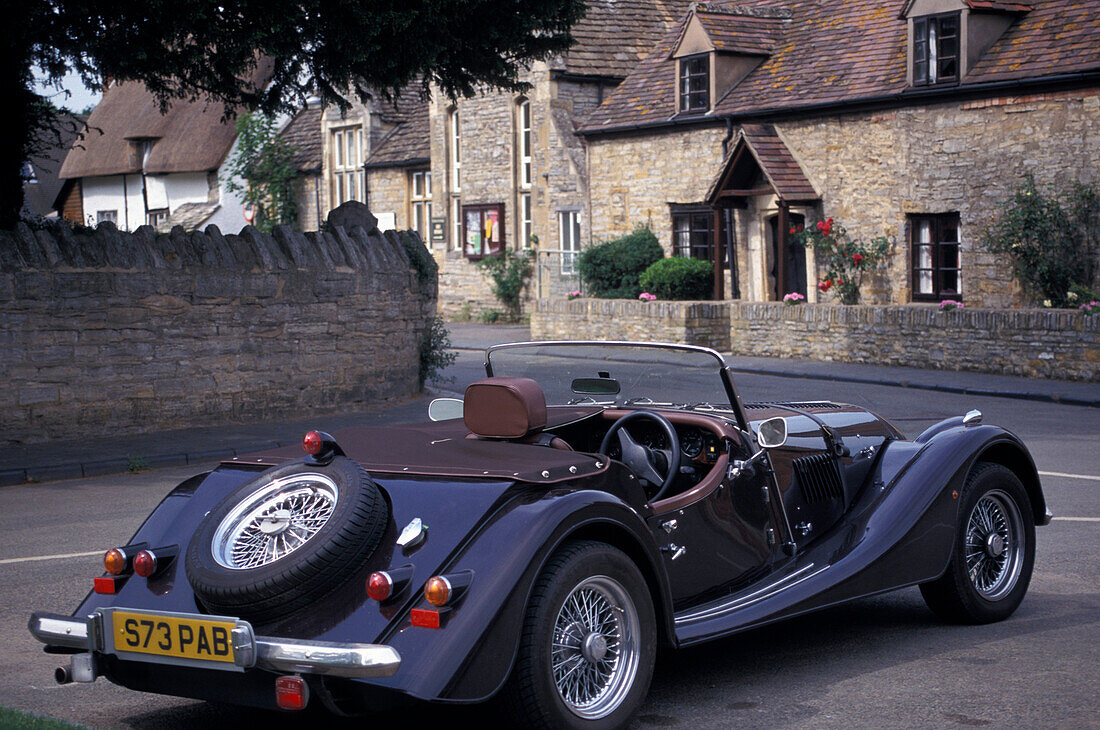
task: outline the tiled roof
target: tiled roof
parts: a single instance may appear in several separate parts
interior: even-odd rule
[[[807,201],[816,200],[820,197],[787,147],[779,137],[772,125],[747,124],[742,126],[736,145],[732,145],[716,179],[711,186],[706,199],[712,200],[716,197],[729,166],[746,149],[756,161],[765,177],[778,196],[785,201]]]
[[[322,149],[321,118],[322,110],[318,107],[308,107],[297,114],[280,133],[280,137],[295,147],[294,162],[297,169],[302,172],[316,172],[322,169]]]
[[[677,22],[690,6],[690,0],[588,0],[585,16],[571,29],[576,42],[565,54],[565,70],[572,74],[620,78],[625,77]]]
[[[782,37],[783,23],[782,18],[771,18],[749,17],[730,14],[698,11],[696,16],[717,50],[758,55],[769,55],[773,53]]]
[[[900,4],[885,5],[867,0],[810,0],[779,2],[768,0],[740,0],[741,9],[788,9],[792,18],[779,21],[785,29],[772,54],[723,97],[708,116],[734,116],[784,110],[818,104],[842,104],[906,93],[907,50],[906,21],[898,16]],[[1076,71],[1100,69],[1100,0],[1036,0],[1027,14],[1017,15],[1013,24],[976,65],[957,88],[974,83],[1058,75]],[[654,50],[587,119],[581,133],[597,133],[602,129],[669,122],[675,116],[675,62],[670,58],[683,26],[667,34]],[[762,45],[777,38],[762,31],[758,39]]]
[[[429,116],[428,101],[420,97],[420,84],[416,82],[407,86],[391,103],[381,99],[375,108],[377,113],[384,121],[397,124],[372,150],[366,162],[366,167],[391,167],[425,163],[430,159]]]

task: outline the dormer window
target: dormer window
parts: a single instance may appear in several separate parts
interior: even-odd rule
[[[703,112],[709,110],[710,102],[710,64],[709,54],[702,54],[679,59],[680,113]]]
[[[946,14],[922,17],[914,19],[913,32],[913,82],[915,86],[955,82],[959,81],[960,33],[960,13]]]

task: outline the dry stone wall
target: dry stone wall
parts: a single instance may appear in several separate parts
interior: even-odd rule
[[[304,234],[281,227],[267,236],[248,226],[238,235],[223,235],[213,225],[203,232],[156,234],[148,226],[128,235],[105,223],[95,230],[74,233],[65,228],[32,231],[25,225],[0,234],[0,369],[5,373],[0,393],[0,443],[18,443],[114,432],[142,432],[200,424],[240,422],[357,409],[411,397],[419,392],[419,346],[426,322],[436,307],[436,281],[432,275],[422,283],[411,267],[401,236],[412,236],[409,245],[422,245],[414,235],[335,225],[330,217],[328,232]]]

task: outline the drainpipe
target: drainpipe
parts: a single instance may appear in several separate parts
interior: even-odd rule
[[[726,136],[721,140],[722,150],[723,161],[728,153],[728,146],[734,133],[734,128],[732,118],[727,116],[725,117],[726,129]]]

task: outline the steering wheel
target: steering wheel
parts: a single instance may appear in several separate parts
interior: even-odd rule
[[[622,454],[622,460],[635,474],[653,484],[660,485],[656,492],[650,497],[650,501],[655,501],[662,497],[671,487],[679,473],[681,452],[678,436],[674,428],[667,418],[653,411],[638,410],[621,417],[613,423],[601,442],[598,452],[608,457],[612,437],[617,434]],[[624,427],[633,421],[650,420],[656,422],[663,430],[669,443],[670,449],[655,449],[637,442]],[[662,477],[661,470],[665,472]]]

